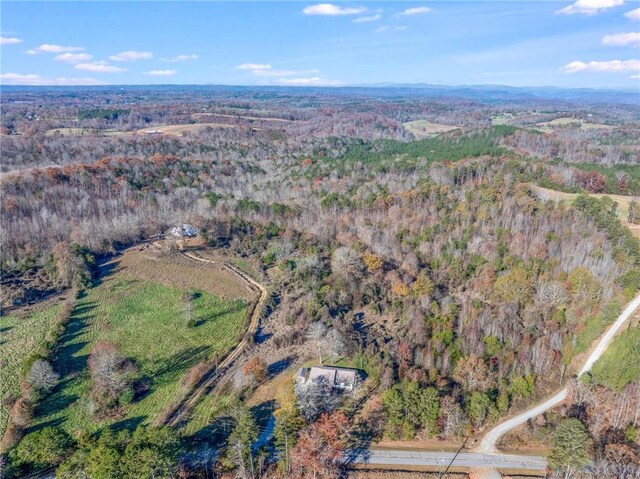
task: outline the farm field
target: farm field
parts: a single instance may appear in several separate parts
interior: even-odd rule
[[[233,128],[237,128],[239,126],[221,123],[198,123],[196,124],[188,124],[166,125],[153,126],[132,132],[136,134],[152,134],[154,133],[179,136],[188,132],[201,130],[207,127]]]
[[[19,381],[22,365],[26,358],[42,343],[60,308],[60,304],[54,304],[50,301],[35,310],[19,312],[9,315],[0,317],[0,330],[2,338],[0,342],[0,367],[1,371],[0,392],[0,399],[3,400],[9,396],[20,393]],[[4,434],[8,419],[8,412],[4,404],[0,402],[0,435]]]
[[[200,264],[178,256],[152,256],[147,248],[127,252],[120,258],[104,266],[113,270],[101,283],[80,297],[62,339],[58,355],[53,367],[62,375],[62,384],[36,409],[36,425],[58,424],[70,431],[81,429],[93,431],[105,424],[117,422],[121,427],[130,427],[149,422],[175,399],[180,389],[180,380],[193,365],[216,354],[223,355],[234,347],[242,335],[249,294],[232,282],[225,282],[225,271],[218,272],[210,267],[207,275],[199,268]],[[123,356],[134,361],[138,368],[137,377],[147,380],[150,389],[131,403],[120,417],[97,423],[93,417],[90,396],[90,381],[87,362],[92,346],[102,341],[116,344]],[[195,291],[192,316],[196,326],[189,327],[185,318],[183,294],[188,290]]]
[[[422,139],[442,133],[460,129],[457,126],[431,123],[426,120],[416,120],[409,122],[403,123],[403,127],[414,135],[418,139]]]
[[[296,121],[275,117],[261,117],[257,116],[237,115],[226,114],[214,113],[196,113],[191,116],[195,119],[200,118],[213,117],[230,118],[234,118],[248,120],[270,121],[277,122],[283,122],[288,123]]]
[[[55,128],[46,131],[44,136],[53,136],[57,134],[64,136],[115,136],[124,134],[125,132],[120,131],[111,129],[112,130],[102,130],[87,128]]]
[[[564,118],[559,118],[546,122],[541,122],[536,124],[537,129],[546,133],[550,133],[554,127],[565,127],[576,126],[579,130],[600,129],[605,129],[612,130],[615,126],[588,122],[581,119],[562,117]]]
[[[609,194],[595,194],[588,194],[596,198],[601,198],[606,196],[610,198],[618,204],[618,214],[622,222],[626,224],[635,234],[634,228],[638,228],[638,226],[627,224],[627,219],[629,211],[629,206],[632,201],[640,201],[640,199],[636,196],[628,196]],[[551,200],[558,202],[572,202],[575,198],[579,196],[577,193],[567,193],[537,186],[532,186],[532,189],[541,195]]]

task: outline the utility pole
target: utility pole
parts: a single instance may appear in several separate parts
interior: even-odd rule
[[[438,479],[442,479],[444,476],[448,471],[455,460],[461,451],[465,446],[470,436],[466,436],[462,444],[455,454],[450,462],[444,471],[442,471],[438,477]]]

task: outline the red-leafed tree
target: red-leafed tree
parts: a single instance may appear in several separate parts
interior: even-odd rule
[[[336,412],[331,414],[323,414],[318,421],[312,424],[302,432],[296,445],[291,452],[291,478],[310,478],[325,479],[338,477],[342,466],[341,460],[349,433],[349,422],[345,414],[341,412]]]

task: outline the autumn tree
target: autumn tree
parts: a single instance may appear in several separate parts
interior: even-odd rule
[[[132,394],[131,387],[132,376],[135,370],[134,366],[125,360],[118,350],[116,346],[110,343],[101,342],[94,345],[89,356],[88,363],[92,384],[92,395],[99,409],[104,412],[126,402],[129,402],[123,394]]]
[[[494,284],[494,292],[497,298],[502,301],[513,303],[523,304],[527,302],[531,295],[532,291],[532,287],[531,282],[527,273],[523,268],[518,267],[499,277]]]
[[[263,359],[258,356],[254,356],[253,358],[247,361],[243,367],[243,373],[248,376],[251,377],[254,382],[259,383],[263,382],[267,377],[268,368],[266,363]]]
[[[323,414],[317,422],[313,423],[301,432],[298,442],[291,452],[291,477],[302,479],[312,477],[322,479],[337,478],[342,468],[342,459],[347,443],[350,427],[349,422],[345,414],[341,412],[336,412],[331,414]]]
[[[454,380],[463,386],[466,391],[484,391],[491,387],[493,383],[486,365],[483,359],[473,355],[461,359],[457,363],[452,376]]]

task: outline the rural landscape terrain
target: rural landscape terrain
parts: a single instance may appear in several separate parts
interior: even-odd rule
[[[40,88],[4,87],[2,103],[2,406],[3,477],[376,477],[494,477],[495,473],[513,476],[636,478],[640,475],[640,162],[640,110],[632,94],[611,93],[610,101],[587,103],[582,99],[554,99],[534,91],[469,93],[452,89],[445,97],[421,88],[306,89],[222,87]]]

